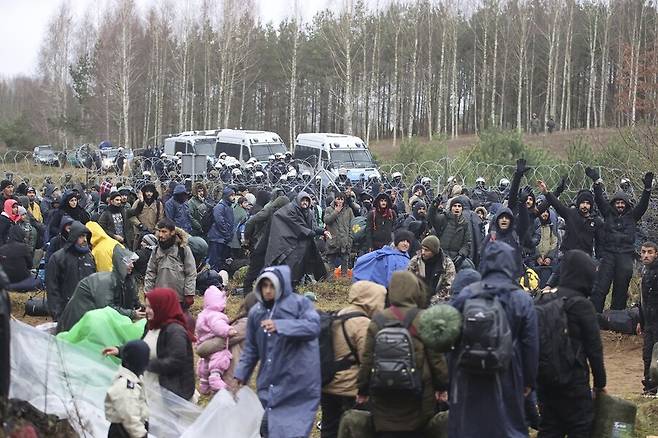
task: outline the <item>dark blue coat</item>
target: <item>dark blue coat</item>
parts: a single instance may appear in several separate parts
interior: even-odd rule
[[[180,184],[175,187],[172,197],[166,201],[164,205],[165,209],[165,215],[175,223],[177,227],[181,228],[188,233],[192,233],[192,225],[188,202],[179,202],[175,199],[178,194],[186,193],[185,185]]]
[[[267,267],[259,278],[276,276],[281,286],[278,290],[272,310],[265,308],[258,286],[254,290],[260,302],[251,309],[248,318],[245,347],[241,355],[239,364],[234,374],[235,378],[243,382],[248,382],[256,364],[261,361],[257,381],[257,393],[268,415],[268,438],[308,437],[315,422],[315,416],[320,402],[321,388],[320,363],[318,339],[320,328],[320,319],[310,300],[293,292],[289,267],[284,266]],[[261,322],[268,319],[273,319],[277,329],[276,333],[268,334],[260,326]]]
[[[230,197],[235,192],[229,188],[225,188],[223,194],[222,200],[213,208],[213,224],[208,234],[208,240],[214,242],[229,244],[233,238],[234,232],[234,212]]]
[[[514,251],[508,244],[493,241],[489,243],[482,256],[480,267],[482,282],[494,288],[493,294],[497,294],[505,310],[514,339],[514,353],[509,367],[506,371],[493,376],[470,374],[458,367],[455,360],[451,361],[449,436],[464,438],[515,438],[528,436],[528,427],[525,420],[524,399],[524,387],[535,387],[539,352],[537,319],[531,296],[519,288],[514,274],[517,269]],[[452,305],[462,312],[466,300],[473,295],[473,288],[469,285],[453,298]],[[451,358],[459,357],[459,346]]]

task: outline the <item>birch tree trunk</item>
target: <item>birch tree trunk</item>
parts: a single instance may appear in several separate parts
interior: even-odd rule
[[[418,24],[414,28],[414,48],[412,58],[412,66],[411,64],[412,72],[411,84],[410,101],[410,105],[408,117],[408,123],[407,134],[408,138],[411,138],[413,134],[413,126],[415,113],[414,111],[415,105],[416,83],[417,70],[418,58],[418,44],[419,40],[418,35]],[[415,22],[418,18],[418,15],[415,16]]]
[[[293,45],[291,59],[290,99],[289,108],[289,148],[292,150],[295,138],[296,128],[295,120],[296,118],[296,97],[297,75],[297,55],[298,49],[299,31],[297,21],[297,2],[295,1],[294,11],[295,17],[292,22],[294,35],[293,36]]]
[[[589,49],[590,53],[589,76],[589,82],[587,103],[586,124],[586,129],[589,130],[591,126],[591,115],[593,108],[593,101],[596,82],[595,59],[596,43],[598,35],[598,8],[594,7],[595,13],[593,26],[589,26]]]

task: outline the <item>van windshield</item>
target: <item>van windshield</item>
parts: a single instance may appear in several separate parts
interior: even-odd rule
[[[196,154],[213,156],[215,152],[216,144],[216,138],[209,138],[207,139],[196,139],[194,142],[194,148]]]
[[[273,143],[271,144],[261,144],[251,145],[251,155],[260,161],[266,161],[269,155],[273,155],[277,153],[284,153],[288,151],[285,145],[281,143]]]
[[[360,168],[374,166],[372,158],[367,150],[361,149],[335,149],[331,151],[331,161],[334,163],[339,163],[344,166]]]

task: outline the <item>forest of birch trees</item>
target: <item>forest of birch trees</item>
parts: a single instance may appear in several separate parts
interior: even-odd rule
[[[51,19],[40,49],[38,68],[34,75],[0,79],[0,124],[9,147],[46,142],[65,146],[108,139],[115,143],[137,147],[161,143],[163,136],[184,130],[226,128],[275,130],[289,143],[298,132],[341,132],[360,136],[367,141],[390,139],[395,143],[408,136],[457,136],[489,129],[528,130],[533,112],[543,122],[552,117],[560,130],[656,123],[658,95],[658,10],[656,4],[643,0],[576,1],[570,0],[477,0],[467,3],[456,0],[380,1],[343,0],[304,23],[297,11],[300,1],[290,0],[290,19],[269,25],[252,0],[201,0],[186,2],[162,1],[141,12],[133,0],[115,0],[100,12],[93,7],[79,17],[64,2]]]

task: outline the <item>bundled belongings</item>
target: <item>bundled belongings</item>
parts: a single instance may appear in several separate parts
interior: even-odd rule
[[[634,436],[634,428],[637,409],[636,405],[631,402],[624,400],[602,393],[598,393],[595,400],[595,416],[591,436],[599,438],[631,437]]]
[[[628,309],[618,310],[606,309],[599,317],[599,325],[602,330],[608,330],[623,334],[636,335],[636,328],[640,320],[639,309],[638,307],[632,307]]]

